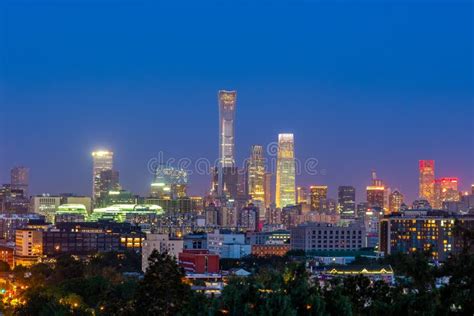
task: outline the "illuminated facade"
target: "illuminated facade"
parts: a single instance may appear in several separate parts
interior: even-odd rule
[[[259,145],[254,145],[251,149],[251,156],[248,165],[248,192],[252,199],[252,200],[257,201],[265,202],[265,163],[263,155],[263,147]]]
[[[53,257],[63,254],[78,255],[87,255],[105,252],[117,252],[132,251],[140,253],[142,248],[142,244],[145,238],[145,233],[141,232],[139,227],[126,223],[119,223],[107,222],[97,223],[93,222],[77,223],[71,223],[64,222],[57,223],[55,227],[48,229],[43,232],[42,245],[44,256]]]
[[[308,192],[306,187],[297,187],[297,203],[300,204],[307,204],[308,202]]]
[[[265,199],[264,205],[266,209],[271,207],[272,202],[272,197],[271,186],[272,174],[270,173],[265,173],[264,189]]]
[[[443,178],[435,179],[434,190],[435,193],[433,202],[432,207],[436,209],[441,209],[443,206],[443,202],[458,202],[460,199],[460,193],[458,190],[458,178],[454,177],[445,177]]]
[[[121,190],[121,188],[119,182],[119,172],[114,170],[102,170],[104,171],[100,171],[99,175],[98,188],[98,192],[97,192],[99,197],[102,198],[106,195],[111,191],[117,191]]]
[[[341,214],[341,216],[348,217],[354,217],[356,213],[356,204],[355,200],[356,196],[355,188],[352,186],[339,186],[338,191],[338,207],[339,211]]]
[[[406,211],[406,212],[388,215],[381,220],[380,229],[380,250],[386,254],[401,253],[424,252],[429,252],[432,258],[436,260],[444,261],[451,253],[459,251],[460,240],[458,240],[454,232],[455,225],[458,223],[471,229],[474,229],[474,216],[470,215],[466,216],[456,216],[444,211]]]
[[[219,115],[219,158],[217,172],[218,181],[217,182],[217,192],[218,196],[222,196],[224,189],[224,183],[226,186],[233,185],[237,186],[237,180],[233,181],[226,181],[226,177],[230,174],[234,174],[229,169],[235,169],[235,134],[234,127],[237,93],[236,91],[230,91],[220,90],[218,93]],[[230,193],[235,189],[227,187]],[[234,177],[238,177],[236,173]]]
[[[101,172],[109,170],[113,170],[113,152],[109,151],[100,151],[96,151],[92,152],[93,162],[93,186],[92,195],[93,199],[100,199],[101,187],[103,187],[101,177]]]
[[[171,167],[159,167],[155,172],[155,177],[153,182],[151,186],[150,196],[154,198],[163,198],[167,197],[173,199],[182,198],[187,196],[187,192],[188,176],[187,171],[183,169],[178,169]]]
[[[43,235],[41,230],[30,228],[25,228],[16,230],[15,249],[15,265],[19,265],[28,266],[32,265],[38,262],[40,258],[43,254]]]
[[[295,169],[294,146],[294,134],[279,134],[278,143],[277,169],[276,180],[276,205],[278,208],[282,208],[288,205],[292,205],[296,204],[295,189]]]
[[[326,186],[312,186],[311,185],[310,190],[311,211],[315,211],[322,212],[325,208],[324,204],[326,203],[327,199],[328,187]]]
[[[343,226],[326,223],[319,223],[313,222],[299,225],[296,227],[291,229],[291,236],[290,241],[292,250],[316,251],[319,250],[358,250],[367,246],[366,241],[366,233],[365,226],[360,223],[352,223],[347,226]]]
[[[157,205],[143,204],[138,205],[136,204],[117,204],[102,208],[96,208],[87,219],[91,221],[108,220],[118,222],[133,221],[137,220],[141,217],[145,221],[150,218],[152,219],[164,214],[163,208]]]
[[[382,186],[369,186],[366,188],[368,208],[369,207],[370,208],[377,207],[384,208],[385,194],[385,188]]]
[[[44,216],[47,222],[52,223],[54,222],[55,215],[57,210],[61,203],[61,196],[51,196],[47,194],[44,194],[39,196],[35,196],[31,198],[31,208],[34,213]]]
[[[433,205],[435,194],[434,186],[435,184],[435,164],[434,160],[419,160],[419,197],[427,200],[432,205]]]
[[[16,166],[18,167],[14,167],[11,171],[11,188],[15,190],[22,190],[23,192],[24,197],[28,197],[29,195],[29,169],[25,167],[21,166]]]
[[[392,213],[399,212],[403,203],[404,203],[404,196],[398,190],[394,190],[389,196],[389,213]]]

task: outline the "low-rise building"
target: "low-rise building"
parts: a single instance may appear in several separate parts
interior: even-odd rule
[[[31,228],[24,228],[16,230],[14,264],[17,265],[29,266],[38,263],[43,254],[43,234],[42,230]]]
[[[148,259],[154,250],[156,250],[160,253],[166,252],[177,260],[179,255],[183,250],[183,239],[170,238],[167,234],[158,234],[148,233],[142,245],[142,271],[146,272],[148,265]]]
[[[48,229],[43,232],[43,251],[45,256],[54,256],[62,254],[84,255],[88,255],[100,252],[119,251],[134,251],[141,252],[143,242],[145,234],[140,231],[139,227],[126,223],[104,222],[96,222],[74,223],[63,222],[55,224],[56,226]]]
[[[390,265],[382,266],[378,265],[358,266],[334,265],[320,268],[312,271],[321,285],[323,285],[330,280],[334,278],[341,278],[354,276],[361,275],[368,278],[373,282],[378,281],[383,281],[389,284],[393,284],[395,280],[394,275],[394,271]]]
[[[251,246],[245,243],[245,235],[238,233],[234,233],[230,231],[222,230],[216,230],[212,233],[207,233],[207,244],[209,252],[214,254],[218,254],[222,258],[240,259],[241,258],[251,254]]]
[[[290,238],[290,231],[286,230],[274,230],[276,231],[254,232],[248,232],[246,235],[246,242],[251,245],[256,245],[277,244],[284,244],[289,242]]]
[[[252,255],[259,257],[274,256],[283,256],[287,254],[291,249],[291,248],[290,244],[268,244],[264,245],[252,245]]]
[[[179,254],[179,265],[184,269],[186,273],[195,274],[215,274],[219,273],[220,269],[219,262],[219,256],[216,254],[212,254],[205,250],[183,250],[183,252]]]
[[[0,238],[6,242],[15,242],[15,233],[17,229],[25,228],[31,220],[40,220],[44,218],[37,214],[0,214]]]
[[[337,225],[326,223],[306,223],[291,229],[291,250],[297,250],[309,251],[320,250],[357,250],[366,247],[366,233],[364,224],[359,222],[355,222],[348,225]]]

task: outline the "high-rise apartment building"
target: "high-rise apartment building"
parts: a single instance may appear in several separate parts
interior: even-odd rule
[[[265,162],[263,154],[263,147],[259,145],[254,145],[251,149],[251,155],[248,164],[248,193],[254,201],[261,201],[263,204],[265,201]]]
[[[435,190],[434,191],[435,181],[435,164],[434,160],[419,160],[419,197],[428,201],[432,205],[434,204]]]
[[[219,117],[219,159],[217,169],[217,195],[222,196],[224,191],[224,187],[232,194],[236,195],[238,178],[235,165],[235,136],[234,127],[237,93],[236,91],[230,91],[220,90],[218,93]]]
[[[101,189],[102,185],[101,172],[109,170],[113,170],[113,152],[104,150],[96,151],[92,152],[93,162],[93,183],[92,196],[94,200],[100,197]]]
[[[354,187],[352,186],[339,186],[338,191],[338,207],[340,212],[342,216],[349,217],[354,217],[356,213],[356,201],[355,203],[356,196],[356,192]]]
[[[310,187],[310,191],[311,211],[318,211],[320,212],[325,210],[325,205],[327,198],[328,186],[319,185],[317,186],[312,186]]]
[[[280,208],[290,205],[294,205],[296,201],[295,198],[295,168],[294,145],[294,134],[279,134],[278,143],[277,168],[276,181],[276,206]]]
[[[11,171],[11,188],[14,190],[22,190],[23,192],[23,196],[25,197],[29,197],[29,169],[23,166],[15,166]]]

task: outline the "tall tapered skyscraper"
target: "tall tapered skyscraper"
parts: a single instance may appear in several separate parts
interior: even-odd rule
[[[263,147],[259,145],[253,145],[251,148],[251,155],[248,164],[248,186],[249,194],[253,200],[264,202],[265,200],[265,192],[264,188],[265,184],[265,163],[263,155]]]
[[[433,205],[435,194],[435,164],[434,160],[419,160],[419,197],[427,200]]]
[[[92,195],[92,199],[96,199],[100,197],[101,188],[103,188],[103,180],[100,174],[105,171],[113,171],[113,152],[109,151],[102,150],[100,151],[96,151],[92,152],[93,162],[93,174]]]
[[[219,117],[219,159],[217,169],[217,193],[221,197],[225,186],[227,191],[231,193],[231,195],[236,195],[237,189],[237,171],[235,166],[234,139],[235,135],[234,131],[235,123],[234,125],[237,93],[236,91],[230,91],[220,90],[218,93]]]
[[[295,169],[294,146],[294,134],[279,134],[278,143],[277,168],[276,181],[276,206],[281,208],[290,205],[296,205],[295,192]]]

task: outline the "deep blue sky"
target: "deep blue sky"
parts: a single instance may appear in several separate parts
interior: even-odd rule
[[[8,182],[9,169],[17,163],[31,167],[32,192],[66,192],[89,193],[91,180],[91,149],[109,146],[116,154],[116,163],[124,188],[145,194],[151,179],[146,162],[163,150],[165,157],[216,158],[218,149],[218,116],[216,94],[218,89],[238,89],[236,145],[239,161],[248,155],[250,145],[274,142],[279,132],[294,132],[297,158],[317,157],[324,175],[297,177],[298,184],[328,184],[334,197],[337,185],[351,184],[358,188],[358,201],[364,198],[363,187],[369,183],[370,171],[373,167],[387,183],[400,189],[411,200],[417,196],[417,159],[436,159],[438,176],[459,176],[464,190],[474,182],[473,6],[471,1],[286,1],[161,1],[0,0],[0,181]],[[209,188],[209,177],[191,177],[191,192],[201,194]]]

